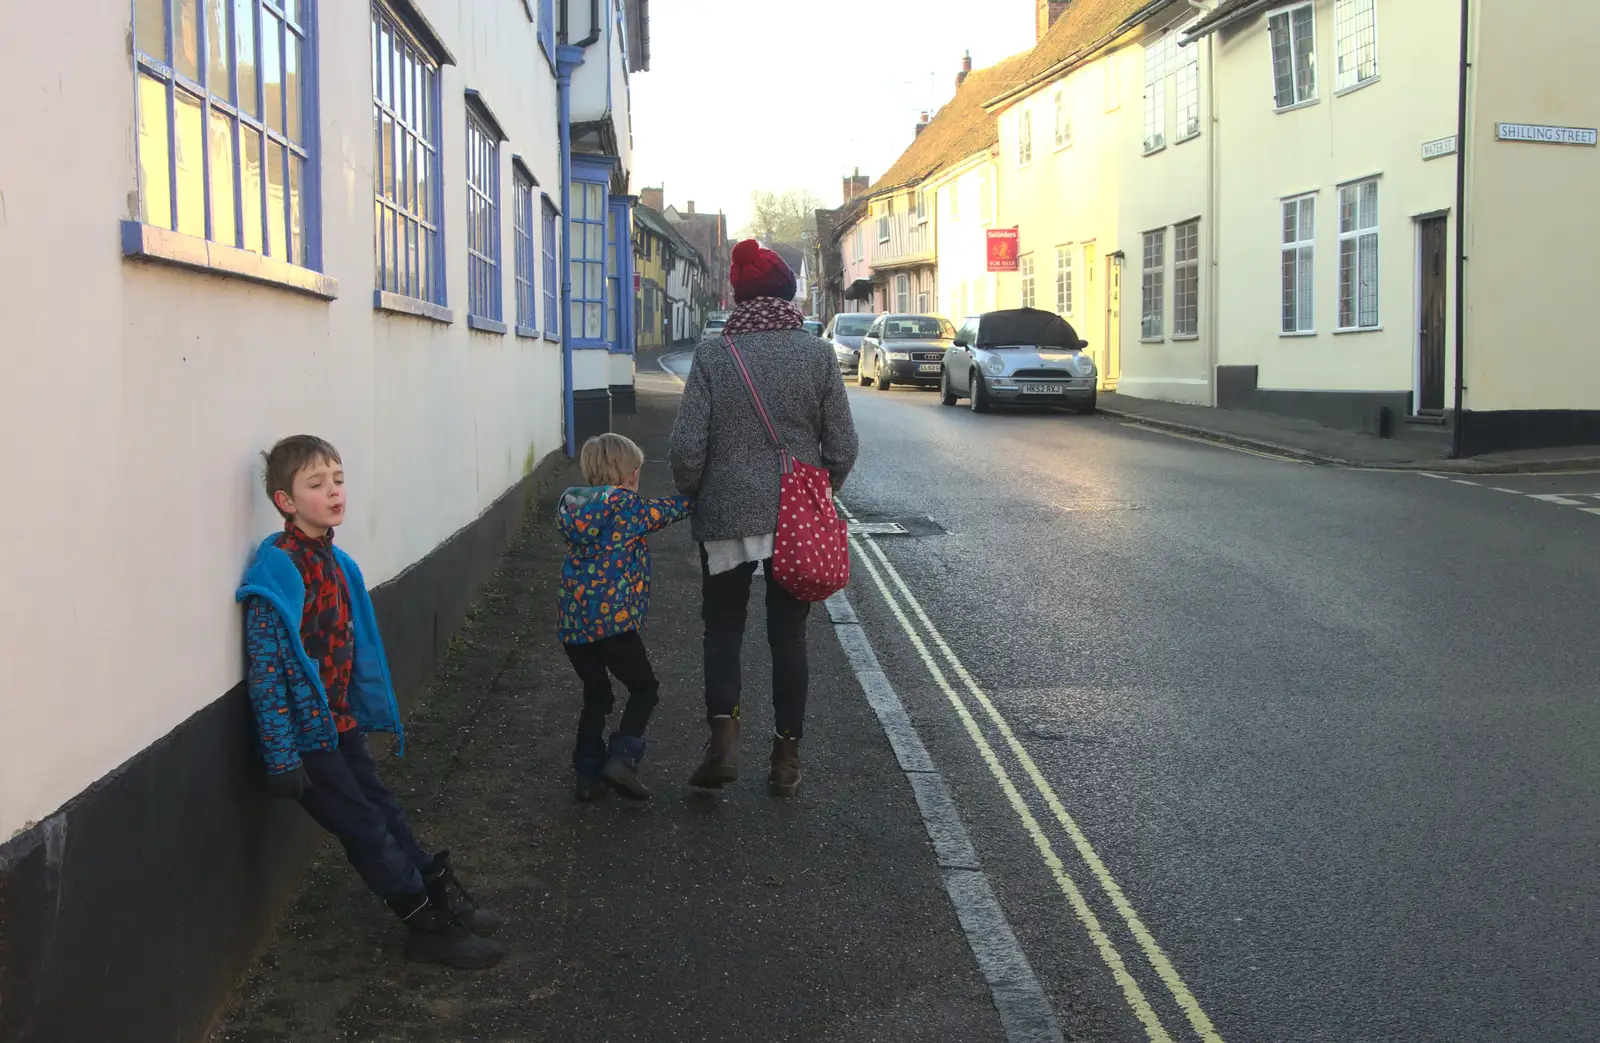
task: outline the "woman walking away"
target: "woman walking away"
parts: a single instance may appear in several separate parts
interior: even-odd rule
[[[671,464],[678,492],[695,498],[691,532],[701,545],[706,703],[711,734],[703,761],[689,781],[697,787],[718,788],[737,779],[741,691],[741,655],[751,583],[758,563],[763,566],[776,724],[769,782],[775,795],[791,796],[801,780],[799,745],[803,732],[808,683],[806,627],[810,606],[775,582],[772,561],[780,498],[780,455],[740,370],[741,358],[779,440],[794,460],[828,470],[834,491],[844,483],[857,455],[857,438],[841,373],[829,345],[804,331],[802,313],[793,306],[797,280],[780,256],[748,239],[734,249],[730,274],[737,306],[720,335],[699,343],[671,438]]]

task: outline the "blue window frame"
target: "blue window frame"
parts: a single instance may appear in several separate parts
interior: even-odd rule
[[[439,65],[386,5],[373,3],[372,24],[375,155],[375,226],[376,287],[381,291],[418,299],[443,308],[447,303],[443,241],[442,183],[439,145],[441,138]]]
[[[469,104],[466,117],[469,316],[499,322],[502,317],[500,190],[500,165],[499,134],[484,117]]]
[[[620,286],[622,270],[618,251],[619,225],[623,212],[620,206],[613,206],[607,223],[606,286],[606,326],[604,338],[612,351],[619,349],[619,309],[621,298]]]
[[[538,38],[547,58],[553,69],[555,61],[555,6],[556,0],[538,0],[539,9],[538,16]]]
[[[532,336],[537,328],[533,199],[534,180],[519,164],[514,162],[514,212],[516,311],[517,333]]]
[[[608,215],[606,186],[598,183],[573,181],[570,257],[572,287],[571,306],[568,329],[573,340],[603,342],[605,318],[605,262]]]
[[[134,0],[134,37],[140,217],[141,222],[320,271],[321,261],[319,194],[317,188],[316,0]]]
[[[556,338],[559,334],[559,304],[557,287],[559,264],[557,252],[558,236],[557,232],[558,214],[548,195],[542,195],[542,224],[544,320],[543,332],[547,337]]]

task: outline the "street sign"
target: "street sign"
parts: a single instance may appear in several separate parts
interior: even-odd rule
[[[1454,154],[1458,151],[1458,139],[1455,135],[1427,142],[1422,145],[1422,157],[1423,161],[1431,160]]]
[[[1497,128],[1497,138],[1501,141],[1539,143],[1593,147],[1600,145],[1600,130],[1593,128],[1584,128],[1506,123],[1498,123]]]
[[[642,275],[636,271],[633,277],[634,291],[636,294],[642,291]]]
[[[1015,227],[1007,229],[987,229],[987,266],[989,272],[1014,272],[1018,270],[1019,247],[1019,229]]]

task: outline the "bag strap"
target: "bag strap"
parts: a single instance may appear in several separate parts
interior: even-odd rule
[[[730,335],[724,334],[724,341],[739,370],[757,413],[768,433],[774,447],[778,450],[780,458],[781,473],[788,474],[792,470],[789,452],[780,440],[760,394],[742,356]]]

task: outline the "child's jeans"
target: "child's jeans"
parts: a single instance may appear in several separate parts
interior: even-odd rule
[[[341,733],[337,751],[313,751],[300,754],[312,785],[300,802],[315,821],[342,842],[350,862],[369,888],[383,899],[396,902],[425,892],[421,871],[431,860],[412,833],[400,802],[379,777],[364,736],[354,729]]]
[[[605,722],[614,705],[614,696],[610,678],[614,675],[628,690],[629,696],[616,734],[639,738],[643,736],[658,699],[659,685],[640,634],[635,631],[617,635],[591,643],[565,645],[565,650],[584,686],[584,702],[579,721],[573,764],[581,770],[599,756],[603,764],[593,764],[589,770],[596,774],[603,765]]]

